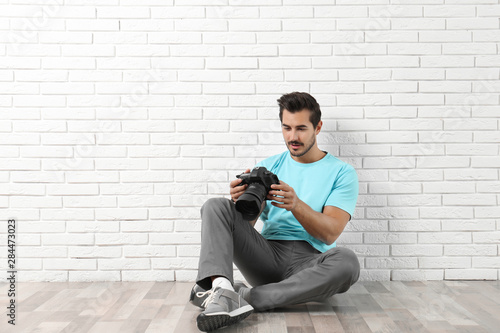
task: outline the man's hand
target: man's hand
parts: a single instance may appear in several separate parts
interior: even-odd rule
[[[241,195],[245,192],[248,186],[247,184],[241,186],[237,186],[242,182],[242,179],[238,178],[230,182],[230,192],[231,198],[233,202],[236,202]],[[244,173],[250,173],[250,169],[246,169]]]
[[[288,211],[293,211],[297,205],[300,200],[296,194],[293,188],[284,182],[280,180],[280,184],[275,184],[271,185],[271,189],[268,193],[267,198],[269,200],[275,200],[271,202],[273,206],[286,209]]]

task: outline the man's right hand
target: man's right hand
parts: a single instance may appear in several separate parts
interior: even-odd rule
[[[230,182],[230,192],[231,198],[233,202],[236,202],[241,195],[245,192],[248,186],[247,184],[241,186],[239,185],[242,181],[242,179],[238,178]],[[250,173],[250,169],[248,169],[243,172],[245,173]]]

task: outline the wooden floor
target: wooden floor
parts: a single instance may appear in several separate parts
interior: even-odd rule
[[[236,332],[268,333],[332,332],[500,332],[500,281],[469,281],[389,282],[358,282],[346,293],[333,296],[328,302],[297,305],[262,313],[254,313],[240,324],[217,331],[221,333]],[[192,283],[166,282],[95,282],[91,283],[17,283],[16,325],[14,329],[7,322],[6,307],[8,303],[7,284],[0,284],[0,332],[93,332],[97,333],[128,332],[171,332],[180,333],[199,332],[194,321],[200,310],[187,302]]]

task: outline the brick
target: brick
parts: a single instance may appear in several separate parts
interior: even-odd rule
[[[95,244],[98,245],[140,245],[148,243],[148,234],[142,233],[101,233],[95,235]]]
[[[40,161],[35,159],[16,159],[10,158],[12,159],[4,160],[0,160],[0,170],[10,170],[14,171],[21,170],[40,170]]]
[[[472,240],[472,232],[430,232],[428,233],[422,233],[418,235],[418,243],[429,244],[462,244],[460,243],[470,244]]]
[[[231,72],[231,77],[232,81],[243,81],[258,82],[283,81],[284,76],[283,71],[276,70],[274,71],[251,70],[243,70],[239,71],[235,70]],[[252,100],[256,100],[256,96],[252,96]],[[255,106],[255,104],[250,105],[245,106]]]
[[[483,195],[477,194],[472,197],[469,195],[458,195],[448,194],[443,196],[443,205],[462,205],[467,206],[471,205],[486,206],[494,206],[496,203],[496,197],[493,195]]]
[[[418,258],[413,258],[366,258],[366,268],[370,269],[371,268],[395,268],[399,269],[404,268],[418,268]]]
[[[81,32],[67,31],[63,32],[51,31],[38,32],[39,42],[45,44],[67,44],[71,43],[72,44],[92,44],[92,32]]]
[[[421,58],[421,67],[436,67],[440,68],[453,67],[474,67],[474,56],[461,56],[443,55],[438,56],[427,56]]]
[[[446,28],[450,30],[455,29],[498,29],[499,25],[498,20],[494,18],[483,18],[485,17],[478,18],[446,18]]]
[[[364,243],[371,244],[373,243],[376,244],[380,243],[385,244],[390,244],[397,243],[395,244],[404,243],[416,243],[417,239],[417,233],[407,233],[409,232],[401,233],[393,233],[395,232],[387,233],[372,232],[364,235],[364,240],[363,238]]]
[[[60,209],[53,210],[55,209],[41,209],[41,219],[49,221],[66,220],[82,221],[89,220],[94,220],[94,214],[93,210],[89,209],[72,209],[66,208],[62,210]]]
[[[160,270],[154,271],[149,270],[137,271],[133,271],[122,270],[120,273],[122,277],[121,281],[180,281],[177,277],[177,272],[171,271]],[[190,279],[189,282],[194,280]]]
[[[74,246],[81,245],[94,245],[94,234],[90,233],[78,234],[74,233],[68,234],[70,233],[59,233],[55,234],[41,234],[43,245],[61,245],[65,246],[70,245]]]
[[[392,131],[394,132],[370,132],[366,133],[366,141],[369,143],[382,143],[403,142],[417,142],[417,133],[415,133],[404,131],[398,132]]]
[[[311,42],[316,43],[326,43],[330,44],[333,43],[360,43],[364,42],[364,36],[363,32],[359,31],[329,31],[328,33],[311,31]],[[353,59],[349,57],[344,57],[342,63],[354,63],[358,64],[362,57],[357,57]],[[314,61],[323,62],[338,62],[339,58],[331,59],[333,58],[319,58]],[[359,49],[362,45],[358,44],[357,46]],[[349,47],[345,44],[344,48]],[[360,67],[358,66],[351,66],[354,67]]]
[[[494,43],[467,43],[468,47],[466,48],[463,47],[463,43],[447,43],[443,44],[443,48],[442,53],[445,55],[480,55],[495,54],[496,48]]]
[[[383,55],[387,54],[385,45],[378,43],[371,43],[373,44],[365,43],[349,43],[345,44],[333,44],[333,54],[336,56],[356,56],[367,55],[371,56],[376,55]]]
[[[120,30],[120,23],[118,20],[110,19],[82,19],[80,20],[67,20],[66,27],[68,31],[116,31]]]
[[[373,107],[364,107],[365,114],[366,118],[415,118],[417,115],[417,107],[409,106],[399,107],[393,106],[377,106]],[[364,86],[367,87],[367,85]]]
[[[186,18],[188,19],[184,19],[175,21],[175,30],[178,31],[208,31],[206,32],[213,31],[227,31],[227,20],[218,18],[214,18],[207,20],[192,19]]]
[[[149,196],[143,195],[129,195],[123,196],[118,198],[118,206],[123,207],[133,207],[137,208],[148,207],[162,207],[170,205],[170,196],[160,195]],[[114,207],[116,206],[111,206]]]
[[[297,31],[299,32],[304,31],[304,25],[308,25],[308,31],[334,31],[336,26],[336,20],[329,18],[317,18],[313,19],[288,20],[283,20],[283,31]]]
[[[200,233],[181,232],[183,233],[174,233],[158,234],[160,233],[151,234],[151,241],[150,241],[152,245],[164,245],[187,244],[195,244],[199,245],[201,241],[201,237]]]
[[[475,6],[469,5],[470,6],[462,5],[451,5],[442,5],[424,6],[423,8],[425,17],[449,17],[453,18],[458,17],[475,17]]]
[[[419,258],[419,268],[471,268],[471,259],[466,257],[445,257],[441,258],[429,257]]]
[[[443,270],[439,269],[435,269],[429,270],[417,269],[419,270],[393,270],[391,278],[393,281],[422,281],[443,280],[444,274]]]
[[[78,170],[94,170],[94,164],[92,160],[88,159],[84,159],[79,156],[77,158],[55,159],[46,160],[42,160],[42,169],[46,171],[50,171],[52,170],[56,171],[71,170],[71,171]]]
[[[0,87],[2,95],[3,94],[7,94],[12,95],[12,94],[23,95],[38,95],[39,91],[38,84],[28,83],[15,83],[10,82],[6,83],[0,83]]]
[[[148,160],[144,158],[123,159],[119,158],[101,158],[95,160],[95,166],[96,170],[144,170],[148,169]]]
[[[150,7],[151,15],[152,19],[177,18],[201,18],[205,17],[205,8],[200,6],[159,6],[157,7]],[[162,5],[166,4],[163,1]]]
[[[495,206],[491,207],[478,207],[474,208],[474,213],[477,218],[500,218],[500,207],[498,206]]]
[[[146,209],[132,208],[99,208],[95,210],[96,219],[99,220],[146,220],[148,216],[148,212]]]
[[[14,183],[64,183],[64,172],[57,172],[51,171],[53,172],[35,171],[11,171],[11,181]]]
[[[207,32],[203,34],[203,43],[208,44],[217,44],[221,45],[230,44],[256,44],[256,37],[255,33],[241,32],[223,32],[225,33],[217,32]]]
[[[410,245],[406,244],[404,245],[391,245],[391,254],[394,256],[417,257],[415,256],[421,257],[428,256],[435,257],[443,255],[443,245],[425,245],[421,244],[417,245]]]
[[[94,171],[90,172],[80,171],[82,172],[66,172],[66,178],[68,183],[89,183],[87,182],[96,183],[117,183],[119,180],[119,176],[118,172],[108,172],[106,171],[102,172],[98,172]]]
[[[25,258],[67,258],[68,251],[66,248],[57,246],[58,247],[54,247],[44,246],[42,247],[25,246],[16,248],[18,256]]]
[[[193,169],[201,169],[202,162],[201,158],[157,158],[150,161],[150,170],[164,170]]]
[[[419,42],[440,42],[444,43],[449,42],[470,42],[473,40],[471,32],[465,31],[420,31],[418,38]]]
[[[459,245],[444,245],[444,255],[447,256],[496,256],[497,250],[495,245],[468,245],[463,244]]]
[[[309,43],[310,37],[308,33],[304,32],[256,32],[257,39],[257,43],[268,44],[298,44]]]
[[[124,257],[128,258],[139,257],[176,257],[176,246],[123,246]]]
[[[500,233],[499,231],[495,231],[493,232],[489,231],[487,232],[473,232],[473,238],[474,244],[479,244],[483,243],[490,244],[498,244],[500,241]]]
[[[120,179],[122,183],[145,183],[150,182],[154,183],[161,182],[170,182],[174,180],[173,171],[148,171],[146,174],[142,171],[121,171],[120,174]]]
[[[119,232],[119,227],[118,222],[113,222],[105,221],[107,222],[85,221],[78,221],[78,223],[67,223],[67,227],[66,231],[71,232],[89,232],[93,233],[98,232]],[[92,200],[85,200],[87,205],[79,205],[82,206],[90,206],[91,208],[98,207],[115,207],[115,204],[111,205],[104,203],[108,200],[101,200],[104,202],[97,204],[91,205]],[[113,198],[104,198],[107,199],[115,199]]]
[[[437,43],[396,43],[387,45],[388,55],[394,54],[401,55],[426,55],[424,56],[433,55],[438,55],[442,54],[440,45]]]
[[[92,247],[84,246],[86,247],[81,246],[77,247],[71,245],[68,249],[70,258],[79,258],[77,259],[84,258],[120,258],[122,253],[121,248],[117,247]]]
[[[496,169],[457,169],[453,170],[448,169],[444,171],[444,176],[446,180],[459,180],[457,181],[466,180],[498,180],[498,174]]]
[[[379,193],[379,194],[383,193],[387,194],[404,193],[421,193],[421,184],[412,182],[396,182],[388,183],[374,182],[369,184],[369,193]]]
[[[265,19],[272,18],[304,18],[313,17],[313,7],[309,6],[289,6],[285,7],[261,7],[259,12],[260,16]]]
[[[229,20],[228,23],[229,27],[229,31],[244,31],[248,32],[261,31],[281,31],[281,20],[277,19],[269,19],[259,18],[257,19],[247,19]],[[282,23],[286,24],[285,22]]]
[[[453,81],[425,81],[423,82],[419,82],[419,91],[422,92],[429,92],[429,93],[438,91],[441,92],[451,92],[464,93],[471,92],[471,82]]]
[[[100,270],[123,270],[125,269],[142,270],[151,269],[151,263],[149,258],[132,258],[120,259],[114,258],[112,259],[97,259],[98,266]]]
[[[399,219],[418,218],[418,208],[412,208],[414,207],[409,208],[405,207],[406,208],[387,207],[383,208],[372,208],[368,207],[370,208],[366,208],[366,212],[368,218],[378,219],[382,219],[393,218]]]
[[[444,105],[444,94],[392,94],[392,104],[395,105]]]
[[[167,145],[190,144],[203,144],[203,135],[200,133],[190,133],[186,134],[180,133],[153,133],[150,135],[151,139],[151,144],[157,145]]]
[[[420,207],[420,218],[441,218],[445,219],[454,218],[472,218],[474,214],[472,207],[462,207],[451,206],[447,207]]]
[[[197,258],[151,258],[152,264],[153,269],[198,269],[198,263],[199,259]]]
[[[145,184],[139,183],[141,184],[132,183],[134,184],[99,184],[99,194],[102,195],[142,195],[149,194],[149,195],[153,194],[153,184]]]
[[[444,279],[447,280],[496,280],[497,278],[496,269],[489,269],[491,270],[485,269],[445,269],[445,275]]]
[[[154,220],[155,219],[192,219],[199,218],[200,214],[198,207],[167,207],[163,208],[149,208],[149,218]]]
[[[440,231],[441,229],[440,220],[432,220],[420,219],[418,220],[393,220],[389,221],[389,230],[394,231],[416,231],[420,232],[431,231]]]
[[[468,167],[470,163],[468,157],[445,156],[441,157],[417,157],[417,168],[449,168],[464,167]]]
[[[446,150],[448,155],[498,155],[498,147],[490,145],[482,145],[478,144],[476,145],[468,145],[464,147],[457,145],[448,145]]]
[[[441,205],[441,197],[438,195],[390,195],[388,198],[388,206],[401,206],[405,207],[412,206],[437,206]]]
[[[59,197],[51,197],[21,196],[12,196],[10,199],[10,207],[17,208],[62,208],[62,199]]]

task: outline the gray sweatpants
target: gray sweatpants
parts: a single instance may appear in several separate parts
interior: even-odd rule
[[[250,292],[250,303],[258,312],[282,306],[312,301],[321,301],[335,294],[345,292],[358,280],[360,269],[359,262],[354,252],[346,248],[337,247],[321,253],[305,241],[293,241],[267,240],[242,217],[231,200],[224,198],[211,198],[205,202],[201,209],[202,228],[201,233],[202,240],[197,283],[206,290],[211,288],[211,276],[224,276],[233,283],[233,261],[249,283],[253,286]]]

